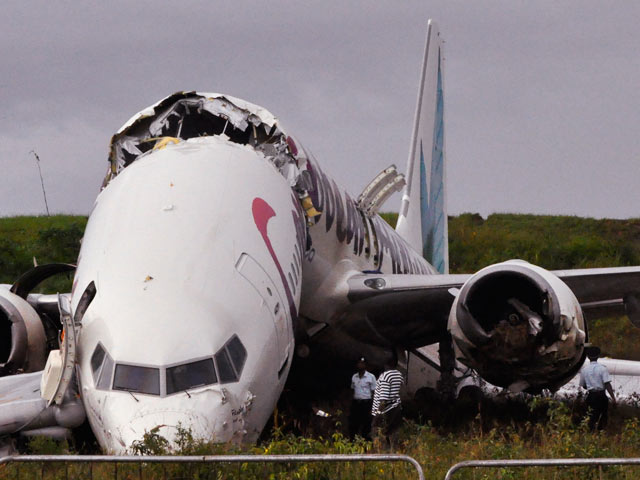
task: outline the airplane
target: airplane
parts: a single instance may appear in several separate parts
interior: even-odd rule
[[[428,381],[416,365],[435,367],[441,389],[456,390],[456,368],[461,363],[495,386],[533,393],[561,387],[577,373],[584,361],[588,332],[584,313],[594,318],[623,313],[639,326],[640,267],[550,271],[517,259],[486,267],[475,274],[449,274],[445,179],[443,44],[436,22],[429,21],[406,177],[392,166],[377,175],[357,199],[352,197],[326,175],[313,155],[266,109],[229,95],[188,91],[175,93],[133,116],[111,139],[106,177],[91,211],[76,265],[56,264],[36,266],[0,292],[0,373],[0,434],[8,438],[22,434],[64,435],[87,420],[100,446],[107,453],[126,453],[151,430],[173,440],[179,427],[190,429],[194,437],[222,442],[256,442],[287,383],[294,389],[332,390],[337,371],[349,372],[357,357],[366,356],[374,369],[393,357],[408,370],[411,385]],[[36,285],[53,274],[75,271],[71,292],[57,295],[32,294]],[[395,191],[402,191],[401,209],[395,230],[376,213]],[[437,345],[435,362],[424,351]]]

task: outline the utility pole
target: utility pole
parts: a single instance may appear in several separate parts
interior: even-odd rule
[[[50,216],[46,194],[44,183],[41,171],[40,163],[40,159],[38,155],[35,151],[36,150],[33,150],[28,153],[32,153],[35,157],[40,177],[43,194],[46,209],[47,215],[48,216]]]

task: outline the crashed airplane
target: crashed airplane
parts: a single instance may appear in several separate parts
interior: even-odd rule
[[[357,356],[366,355],[375,369],[394,356],[408,369],[410,386],[424,385],[434,373],[440,388],[456,391],[458,361],[495,386],[534,393],[563,386],[581,369],[588,334],[583,312],[594,317],[625,312],[638,324],[639,267],[550,272],[519,259],[492,265],[472,275],[448,275],[447,216],[445,206],[443,68],[442,41],[435,23],[429,24],[406,178],[392,166],[379,174],[358,198],[352,198],[324,173],[313,155],[268,110],[225,94],[178,92],[135,115],[112,137],[107,174],[88,221],[77,265],[44,265],[27,272],[9,288],[0,289],[1,361],[0,434],[64,434],[87,420],[104,451],[122,454],[151,429],[172,440],[178,426],[191,429],[194,437],[220,441],[254,442],[262,431],[288,380],[292,388],[306,389],[305,379],[318,388],[321,371],[349,371]],[[53,274],[75,269],[72,292],[54,296],[31,293],[39,282]],[[395,191],[403,191],[399,220],[395,230],[375,213]],[[437,345],[435,359],[424,349]]]

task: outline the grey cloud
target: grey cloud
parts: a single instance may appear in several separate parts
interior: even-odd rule
[[[636,133],[640,108],[637,18],[640,7],[630,2],[569,1],[565,2],[463,1],[397,2],[339,1],[181,2],[179,9],[165,2],[9,2],[0,21],[0,52],[4,65],[0,86],[3,107],[0,113],[0,215],[43,212],[36,168],[27,152],[35,147],[40,155],[53,210],[88,214],[105,167],[109,136],[135,112],[177,90],[196,89],[230,93],[269,108],[312,151],[329,172],[355,195],[377,171],[394,162],[403,170],[406,160],[427,17],[436,18],[446,41],[445,99],[450,211],[561,213],[618,217],[637,216],[638,196],[634,176],[640,145]]]

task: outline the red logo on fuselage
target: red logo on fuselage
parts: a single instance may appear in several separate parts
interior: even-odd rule
[[[297,319],[297,311],[292,293],[283,270],[274,250],[270,239],[267,232],[267,225],[270,219],[277,215],[272,207],[262,198],[257,197],[253,199],[252,210],[254,221],[275,264],[284,287],[288,302],[292,320],[295,322]]]

